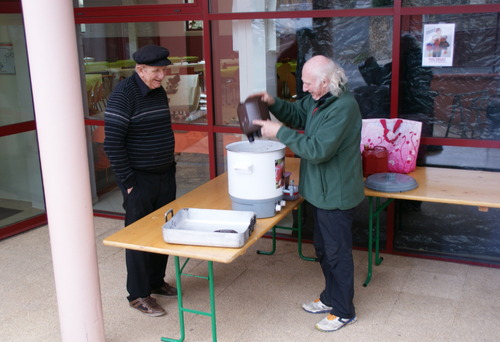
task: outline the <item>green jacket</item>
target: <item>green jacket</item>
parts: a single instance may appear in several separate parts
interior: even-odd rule
[[[277,133],[277,138],[301,158],[299,187],[301,195],[309,202],[316,207],[328,210],[336,209],[347,210],[356,206],[364,199],[364,190],[360,144],[362,120],[357,102],[348,90],[337,97],[333,96],[329,98],[315,111],[316,101],[309,95],[296,102],[289,102],[275,97],[275,104],[270,107],[271,112],[282,122],[289,126],[282,126]],[[299,133],[294,129],[304,129],[304,134]]]

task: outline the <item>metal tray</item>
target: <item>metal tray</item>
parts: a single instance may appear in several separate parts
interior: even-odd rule
[[[166,243],[219,247],[229,247],[238,248],[244,245],[253,231],[256,221],[256,213],[248,211],[222,210],[190,208],[183,208],[174,215],[173,209],[169,209],[165,214],[166,223],[162,226],[163,238]]]

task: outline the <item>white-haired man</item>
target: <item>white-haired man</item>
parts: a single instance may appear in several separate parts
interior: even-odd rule
[[[357,321],[353,302],[354,292],[354,271],[352,251],[352,224],[356,206],[364,199],[364,190],[360,146],[362,118],[356,101],[347,88],[347,80],[344,70],[336,63],[327,57],[319,55],[311,58],[304,65],[302,72],[303,90],[309,94],[295,102],[289,102],[263,92],[252,95],[260,97],[262,101],[268,104],[270,111],[282,122],[254,120],[253,123],[261,126],[262,137],[277,138],[301,158],[299,187],[301,195],[313,206],[314,220],[314,245],[325,279],[325,286],[318,299],[301,305],[304,310],[312,314],[329,313],[326,317],[316,324],[317,329],[323,331],[334,331]],[[303,134],[295,129],[304,130]]]

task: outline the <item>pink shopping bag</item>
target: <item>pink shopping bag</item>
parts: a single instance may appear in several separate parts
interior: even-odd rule
[[[420,143],[422,123],[418,121],[399,119],[363,119],[361,143],[360,148],[362,153],[365,149],[365,145],[369,148],[373,148],[377,146],[386,147],[388,154],[388,172],[408,173],[416,169],[417,156]]]

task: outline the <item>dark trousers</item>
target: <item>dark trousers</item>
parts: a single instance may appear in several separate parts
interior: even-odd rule
[[[175,165],[165,173],[159,174],[140,172],[136,172],[136,184],[130,194],[128,194],[123,184],[119,184],[124,200],[123,204],[125,211],[125,224],[126,226],[138,220],[175,199],[176,193]],[[128,300],[131,301],[139,297],[143,298],[149,296],[151,291],[163,285],[168,257],[167,255],[132,250],[126,249],[126,255]]]
[[[354,292],[354,268],[352,252],[352,226],[355,209],[343,210],[325,210],[314,207],[314,218],[315,222],[314,241],[314,245],[325,279],[325,287],[320,296],[321,302],[333,308],[330,313],[338,317],[345,318],[351,318],[355,316],[355,310],[353,302]]]

